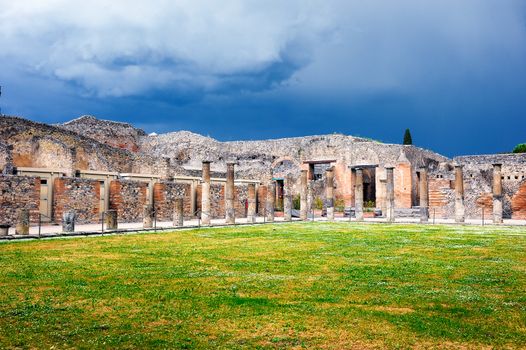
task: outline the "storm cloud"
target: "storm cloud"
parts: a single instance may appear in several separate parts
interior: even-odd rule
[[[47,121],[71,119],[81,113],[102,113],[104,117],[129,120],[154,131],[188,128],[225,139],[283,136],[337,131],[364,135],[397,142],[402,128],[413,127],[423,146],[449,153],[504,150],[525,138],[515,128],[526,127],[524,112],[526,105],[526,7],[523,1],[416,1],[174,1],[6,1],[0,0],[0,82],[6,91],[1,102],[5,113],[17,113]],[[439,133],[449,132],[453,123],[461,129],[452,130],[452,137],[464,137],[464,142],[448,146],[440,145]],[[511,133],[508,143],[498,142],[490,147],[482,143],[491,131]],[[484,128],[491,120],[499,116],[511,119],[515,127]],[[262,132],[263,120],[275,120],[280,126]],[[226,130],[222,126],[225,119],[236,124],[237,130]],[[333,121],[330,126],[325,122],[329,116]]]

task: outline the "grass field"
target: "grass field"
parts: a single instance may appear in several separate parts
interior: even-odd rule
[[[246,227],[220,228],[145,234],[0,243],[0,348],[226,348],[356,348],[526,348],[526,233],[524,228],[497,228],[402,225],[370,225],[311,223],[296,223]]]

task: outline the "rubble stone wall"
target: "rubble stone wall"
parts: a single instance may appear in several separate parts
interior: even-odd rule
[[[17,216],[17,211],[20,209],[28,209],[30,212],[30,218],[32,223],[38,222],[38,218],[40,198],[40,178],[36,177],[0,175],[0,224],[6,224],[14,226],[16,224]]]
[[[157,220],[169,221],[173,220],[173,216],[175,204],[175,199],[183,197],[183,213],[185,218],[188,218],[192,216],[191,203],[191,185],[185,183],[163,182],[159,182],[154,185],[154,203],[157,214]]]
[[[113,180],[110,184],[110,209],[117,211],[118,219],[119,222],[138,222],[142,221],[144,205],[147,203],[148,199],[147,200],[148,183],[130,180]]]
[[[63,213],[73,209],[76,213],[76,223],[80,224],[97,223],[101,221],[100,212],[100,181],[81,178],[59,177],[54,180],[53,209],[53,214],[54,222],[58,223],[62,222]]]

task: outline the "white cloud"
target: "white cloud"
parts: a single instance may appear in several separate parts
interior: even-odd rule
[[[291,42],[306,42],[330,24],[315,19],[317,8],[300,1],[274,2],[236,1],[85,1],[56,0],[52,1],[22,1],[0,1],[0,43],[3,49],[1,54],[35,72],[78,83],[86,89],[99,95],[119,96],[137,93],[154,86],[181,85],[193,85],[204,90],[215,89],[221,86],[221,77],[261,71],[272,64],[281,62],[283,51]]]

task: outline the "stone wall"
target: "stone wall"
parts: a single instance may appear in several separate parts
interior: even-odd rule
[[[234,202],[235,214],[236,218],[242,218],[246,217],[247,212],[248,196],[248,185],[244,184],[236,184],[234,194]]]
[[[146,135],[144,131],[134,127],[128,123],[124,123],[98,119],[92,116],[84,116],[74,119],[59,126],[63,128],[94,139],[100,142],[116,148],[128,150],[136,153],[139,149],[139,141],[141,137]]]
[[[54,180],[53,209],[53,214],[54,222],[58,223],[62,222],[62,217],[64,212],[72,210],[76,211],[76,221],[78,224],[97,223],[101,221],[100,206],[100,181],[81,178],[59,177]]]
[[[118,220],[120,222],[138,222],[142,221],[144,205],[147,203],[147,198],[148,184],[149,183],[129,180],[113,180],[110,184],[110,209],[117,210]]]
[[[31,167],[64,168],[69,174],[73,176],[73,169],[127,172],[131,172],[131,166],[133,162],[133,154],[126,150],[118,149],[71,131],[51,125],[33,122],[23,118],[3,116],[0,120],[0,142],[13,147],[12,155],[14,165],[18,167]]]
[[[12,155],[11,146],[8,145],[1,142],[0,143],[0,174],[11,174],[12,172]]]
[[[175,203],[175,199],[182,197],[183,199],[183,212],[185,217],[189,219],[192,215],[191,202],[191,184],[184,183],[162,182],[154,184],[154,198],[155,208],[157,212],[157,220],[169,221],[173,220],[173,216]]]
[[[34,177],[0,175],[0,224],[4,224],[15,225],[17,218],[17,211],[20,209],[30,209],[30,214],[31,222],[34,223],[38,222],[38,218],[40,198],[40,178]]]
[[[224,218],[225,216],[224,194],[224,190],[225,184],[223,183],[211,183],[210,189],[211,195],[210,194],[211,218]],[[202,189],[201,184],[196,186],[197,208],[198,211],[201,211],[201,207]]]

